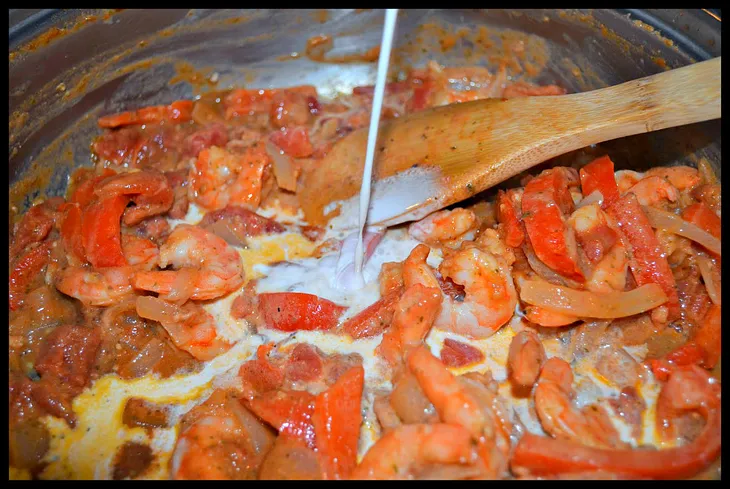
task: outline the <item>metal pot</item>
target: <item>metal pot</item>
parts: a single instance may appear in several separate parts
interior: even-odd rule
[[[329,93],[372,82],[375,63],[320,63],[302,55],[308,38],[325,33],[336,40],[330,56],[354,55],[378,44],[383,15],[379,10],[76,10],[50,10],[10,10],[9,113],[9,167],[11,208],[21,211],[40,195],[62,195],[70,169],[90,163],[89,141],[98,131],[94,120],[100,114],[192,96],[201,91],[244,85],[266,87],[310,83]],[[528,53],[523,76],[539,82],[557,83],[573,91],[584,91],[633,79],[721,55],[720,11],[702,10],[494,10],[404,10],[400,13],[394,72],[409,64],[420,65],[431,59],[450,65],[478,63],[496,69],[496,63],[514,40],[525,43]],[[691,164],[703,156],[720,172],[720,121],[714,121],[606,143],[605,148],[619,167],[639,168],[677,163]],[[470,28],[468,36],[459,28]]]

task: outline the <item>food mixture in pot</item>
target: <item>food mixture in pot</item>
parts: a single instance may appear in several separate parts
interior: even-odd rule
[[[369,122],[373,87],[358,87],[350,94],[326,101],[312,85],[279,89],[237,89],[99,118],[103,133],[91,142],[94,163],[71,176],[66,197],[40,200],[14,224],[9,251],[9,458],[11,478],[334,479],[691,478],[706,470],[720,455],[721,203],[720,182],[708,165],[653,168],[645,172],[616,171],[609,155],[596,154],[522,177],[520,183],[435,213],[418,222],[365,234],[365,289],[351,290],[356,232],[307,225],[297,198],[303,176],[314,169],[336,141]],[[387,86],[382,118],[388,119],[439,105],[471,100],[563,94],[562,87],[533,85],[478,67],[444,67],[432,63]]]

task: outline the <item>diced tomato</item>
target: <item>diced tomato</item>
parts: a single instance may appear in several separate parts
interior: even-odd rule
[[[482,351],[470,345],[448,338],[444,340],[440,355],[442,363],[448,367],[462,367],[480,362],[484,359],[484,355]]]
[[[721,220],[705,203],[696,203],[685,208],[682,212],[681,217],[685,220],[694,224],[719,239],[721,238]]]
[[[619,190],[615,179],[614,168],[614,164],[608,156],[603,156],[594,160],[585,166],[580,171],[580,177],[583,196],[586,197],[596,190],[600,192],[603,197],[602,208],[605,209],[617,199],[620,197]]]
[[[74,258],[81,263],[85,263],[86,261],[82,238],[82,216],[81,205],[74,203],[68,203],[61,206],[62,216],[60,228],[61,239],[67,254]]]
[[[145,140],[139,128],[134,126],[126,127],[110,132],[106,132],[95,139],[91,146],[92,152],[103,161],[105,160],[117,165],[122,165],[127,160],[136,161],[139,151]]]
[[[310,85],[305,85],[279,89],[268,90],[264,89],[237,89],[232,91],[225,97],[224,101],[226,108],[226,118],[229,119],[243,115],[263,113],[269,112],[271,108],[274,96],[282,92],[292,92],[316,99],[317,95],[316,88]]]
[[[119,195],[95,201],[88,206],[83,213],[81,226],[83,246],[87,260],[96,268],[106,267],[125,266],[127,263],[121,248],[121,218],[129,201],[129,196]]]
[[[400,291],[395,291],[380,299],[359,313],[349,319],[343,324],[342,328],[345,333],[356,339],[375,336],[383,332],[391,323],[394,312],[394,308],[397,303],[400,296]]]
[[[658,380],[663,381],[667,381],[675,367],[681,367],[699,364],[703,361],[704,355],[703,350],[695,342],[689,342],[667,354],[663,358],[657,359],[650,359],[649,364],[653,373]]]
[[[704,368],[711,369],[715,367],[720,359],[721,349],[721,305],[713,305],[708,312],[694,335],[693,340],[702,351],[703,355],[701,363]]]
[[[520,220],[521,215],[521,211],[517,209],[511,197],[512,190],[506,192],[499,190],[498,195],[497,221],[504,225],[505,241],[508,246],[515,247],[519,247],[523,243],[525,236],[523,225]]]
[[[414,85],[414,89],[413,94],[407,105],[408,110],[413,112],[423,110],[430,106],[430,98],[434,88],[434,83],[430,80],[426,79]]]
[[[124,112],[99,118],[98,123],[99,127],[106,128],[114,128],[131,125],[150,124],[165,122],[174,123],[181,123],[190,121],[193,107],[193,102],[188,100],[179,100],[167,106],[154,106],[146,107],[133,111]]]
[[[679,300],[675,280],[667,259],[664,255],[660,244],[652,228],[637,199],[633,194],[629,193],[616,200],[606,211],[615,219],[629,247],[629,265],[635,280],[638,286],[653,283],[660,285],[667,296],[670,315],[670,319],[678,317],[679,313]]]
[[[288,155],[297,158],[304,158],[312,155],[314,149],[310,141],[306,128],[302,127],[296,127],[294,128],[285,128],[281,130],[273,132],[270,137],[271,142],[277,146]]]
[[[571,212],[573,205],[569,190],[569,180],[566,175],[565,169],[556,168],[546,171],[529,181],[525,187],[522,199],[522,219],[536,255],[546,265],[556,272],[570,279],[583,282],[584,276],[578,265],[577,243],[574,236],[566,225],[563,213]]]
[[[58,198],[54,198],[33,206],[23,215],[21,219],[15,226],[9,252],[11,257],[15,257],[25,249],[28,245],[43,241],[48,235],[54,226],[55,220],[55,211],[59,204],[64,199]]]
[[[317,396],[314,412],[312,417],[316,438],[316,443],[324,476],[328,480],[334,480],[347,479],[357,463],[357,452],[360,427],[362,421],[361,404],[364,380],[364,370],[362,366],[357,366],[352,368],[339,378],[331,388]]]
[[[328,330],[337,325],[338,319],[347,308],[336,304],[330,301],[311,294],[291,292],[281,292],[277,293],[263,293],[258,295],[259,309],[268,327],[282,331],[289,332],[300,330]]]
[[[225,124],[215,123],[190,135],[184,141],[185,154],[196,158],[202,150],[214,146],[224,147],[228,141],[228,135]]]
[[[14,264],[9,277],[9,304],[10,310],[16,310],[22,305],[24,296],[30,284],[48,263],[51,246],[51,242],[45,242],[24,253]]]
[[[316,379],[321,375],[323,368],[323,362],[321,357],[313,347],[304,343],[299,343],[293,348],[291,352],[285,368],[287,379],[294,381],[312,381]]]
[[[250,409],[259,417],[278,430],[280,436],[290,436],[302,441],[311,448],[315,448],[315,431],[312,420],[312,416],[315,410],[315,396],[305,391],[270,391],[248,402]]]
[[[263,234],[272,234],[285,232],[286,228],[275,220],[261,216],[251,210],[244,207],[233,205],[229,205],[223,208],[213,211],[207,212],[199,224],[202,227],[210,227],[215,223],[219,221],[224,221],[230,231],[235,235],[242,238],[257,236]]]
[[[597,204],[592,204],[576,211],[571,217],[569,223],[575,231],[576,237],[588,260],[596,265],[613,247],[617,243],[618,237],[616,231],[609,226],[605,215]],[[580,213],[585,219],[576,216]]]
[[[244,363],[239,370],[239,375],[242,379],[246,387],[252,390],[252,395],[260,395],[270,391],[274,391],[279,389],[283,383],[284,379],[284,375],[282,371],[271,363],[267,357],[267,353],[274,345],[261,345],[257,351],[257,358]]]

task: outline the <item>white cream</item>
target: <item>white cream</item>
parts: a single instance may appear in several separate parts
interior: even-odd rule
[[[343,290],[337,287],[335,281],[336,276],[337,254],[332,254],[319,258],[307,258],[256,268],[266,276],[258,280],[256,288],[257,293],[270,292],[299,292],[313,294],[349,308],[343,318],[352,316],[377,301],[380,297],[378,278],[383,262],[402,262],[419,243],[408,235],[405,229],[389,229],[363,268],[364,288],[357,290]],[[429,264],[436,267],[440,261],[440,252],[432,252],[429,258]]]

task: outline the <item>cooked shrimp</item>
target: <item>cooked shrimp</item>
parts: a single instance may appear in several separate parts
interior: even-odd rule
[[[197,419],[180,434],[170,461],[171,478],[182,480],[238,480],[255,479],[264,457],[273,445],[275,437],[273,433],[235,399],[228,399],[221,405],[210,405],[213,398],[219,397],[220,391],[216,391],[206,403],[197,408],[200,412],[193,412]]]
[[[686,166],[674,166],[670,167],[656,167],[648,170],[644,173],[645,178],[656,176],[666,180],[674,187],[680,191],[691,189],[700,183],[701,177],[697,169]]]
[[[214,146],[201,151],[190,174],[190,184],[191,198],[200,205],[210,210],[220,209],[228,205],[247,205],[256,208],[260,204],[264,166],[268,165],[269,159],[262,143],[258,143],[245,149],[243,153],[236,153]]]
[[[713,379],[707,372],[696,366],[692,365],[684,367],[676,367],[661,392],[657,401],[656,416],[656,428],[662,440],[675,442],[679,439],[684,438],[678,422],[681,415],[694,411],[718,409],[720,401],[720,384]]]
[[[624,291],[626,283],[628,266],[628,252],[625,246],[618,241],[611,249],[595,266],[587,278],[586,284],[586,289],[590,291],[599,293],[617,291]]]
[[[620,170],[615,172],[615,177],[618,188],[620,193],[622,194],[626,192],[634,185],[644,178],[645,174],[630,170]]]
[[[403,271],[403,263],[397,262],[386,262],[381,265],[381,270],[378,277],[378,281],[380,285],[380,291],[381,297],[403,290],[404,286]]]
[[[602,259],[612,248],[618,240],[618,233],[609,225],[607,216],[601,209],[601,207],[597,202],[577,209],[573,212],[567,222],[573,228],[577,240],[589,261],[595,263]]]
[[[160,267],[174,266],[175,271],[152,271],[136,273],[132,284],[138,289],[157,292],[163,299],[181,301],[189,299],[200,300],[215,299],[238,289],[244,283],[244,271],[239,253],[223,239],[211,232],[197,226],[185,225],[178,225],[172,232],[165,243],[160,249]]]
[[[473,338],[486,338],[498,331],[513,315],[517,301],[517,295],[510,273],[510,268],[502,257],[475,246],[463,248],[446,258],[441,264],[439,270],[443,276],[464,287],[465,297],[461,303],[445,295],[441,313],[433,326]]]
[[[123,234],[121,238],[122,251],[129,266],[95,269],[89,266],[76,266],[67,268],[60,272],[56,286],[58,290],[81,301],[82,303],[93,306],[109,306],[133,294],[132,277],[141,270],[149,270],[158,263],[159,251],[157,247],[152,241],[132,235]]]
[[[370,448],[359,465],[351,474],[351,478],[357,480],[416,479],[420,469],[434,464],[467,465],[476,464],[470,433],[461,426],[449,424],[417,424],[415,425],[403,425],[385,434]]]
[[[428,398],[433,404],[443,422],[463,426],[476,439],[482,436],[489,421],[480,409],[477,402],[458,381],[456,377],[443,365],[441,361],[432,355],[426,346],[421,345],[413,349],[407,360],[409,369],[416,377],[421,387]]]
[[[485,385],[489,381],[480,374],[468,374],[458,378],[451,374],[441,362],[431,354],[425,346],[421,345],[413,350],[408,359],[408,367],[416,377],[422,389],[435,408],[443,422],[462,426],[469,432],[476,443],[479,456],[485,464],[485,471],[484,475],[494,477],[503,475],[507,467],[509,447],[509,417],[504,406],[501,406],[495,391],[490,391]]]
[[[430,248],[426,245],[419,243],[411,252],[403,263],[402,272],[402,279],[405,286],[409,287],[415,284],[420,284],[426,287],[433,288],[440,288],[438,281],[435,276],[434,271],[427,263],[427,258],[430,252]]]
[[[540,340],[534,332],[529,330],[523,330],[513,337],[509,348],[508,361],[509,377],[512,382],[521,387],[532,387],[537,380],[541,369],[546,360],[545,352],[542,344]]]
[[[373,403],[373,409],[381,428],[382,432],[386,433],[402,425],[402,423],[397,413],[391,404],[388,395],[382,394],[376,396]]]
[[[635,194],[640,204],[646,206],[655,206],[665,201],[672,202],[676,202],[679,198],[679,191],[666,179],[656,176],[646,176],[626,191]]]
[[[174,199],[174,192],[168,181],[167,177],[161,172],[154,170],[126,172],[111,176],[101,181],[95,191],[98,196],[108,197],[118,195],[129,195],[135,205],[126,209],[123,215],[123,223],[129,226],[134,226],[149,217],[165,213],[172,207]]]
[[[133,293],[131,278],[135,272],[127,267],[117,267],[105,268],[96,270],[90,267],[69,267],[60,273],[56,286],[58,290],[65,294],[75,298],[85,304],[93,306],[109,306],[125,298]]]
[[[217,334],[215,318],[199,305],[191,302],[181,307],[150,296],[139,296],[136,304],[137,314],[141,317],[157,321],[166,329],[176,346],[188,352],[196,358],[203,361],[207,361],[228,350],[232,345]]]
[[[397,365],[410,349],[420,344],[428,334],[441,307],[441,290],[419,284],[415,284],[406,289],[396,305],[390,328],[384,335],[383,339],[377,350],[391,365]]]
[[[572,387],[573,375],[569,364],[560,358],[554,357],[548,360],[542,368],[534,393],[535,408],[541,423],[546,432],[557,438],[572,440],[589,446],[609,448],[625,448],[626,444],[621,441],[617,431],[611,422],[605,410],[595,405],[587,406],[581,410],[577,409],[573,404],[575,393]]]
[[[438,211],[418,221],[411,224],[408,229],[409,234],[414,238],[420,241],[430,244],[442,244],[451,248],[458,248],[462,240],[467,239],[473,239],[473,231],[477,223],[477,219],[475,213],[470,210],[461,208],[457,208],[452,210],[444,210]]]

